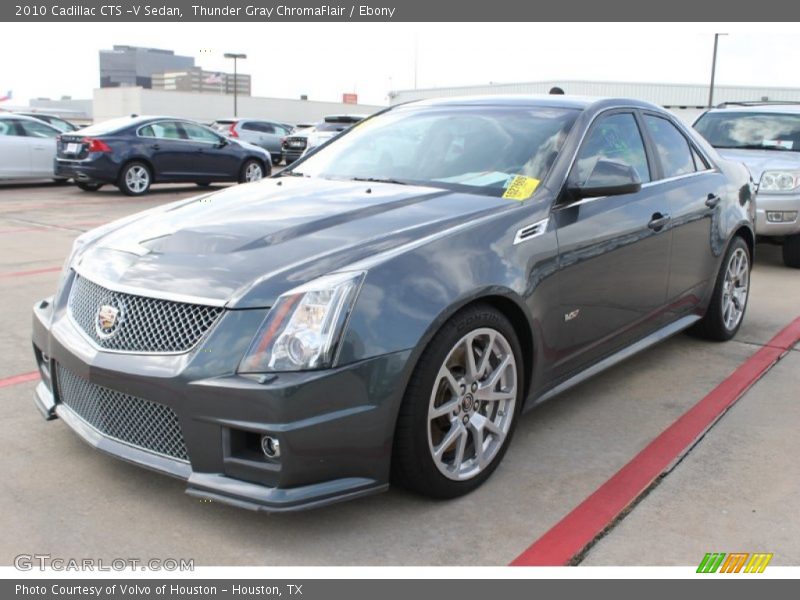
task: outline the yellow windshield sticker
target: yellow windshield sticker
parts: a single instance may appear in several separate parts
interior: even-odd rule
[[[540,180],[533,178],[519,175],[511,179],[502,197],[508,199],[521,201],[527,199],[532,195],[539,184]]]

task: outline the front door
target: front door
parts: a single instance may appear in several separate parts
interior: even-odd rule
[[[644,184],[638,193],[584,199],[570,203],[566,197],[560,198],[553,211],[559,248],[558,286],[561,327],[555,374],[560,377],[567,377],[651,332],[664,323],[663,310],[666,302],[671,238],[668,200],[648,183],[651,179],[651,170],[637,118],[633,112],[622,111],[603,115],[594,123],[580,149],[568,179],[569,184],[583,184],[591,177],[593,167],[600,158],[624,163],[635,168]]]

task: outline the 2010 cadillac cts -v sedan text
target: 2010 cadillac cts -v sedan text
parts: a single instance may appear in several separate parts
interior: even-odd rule
[[[393,481],[434,498],[456,497],[481,485],[501,462],[521,413],[633,353],[688,327],[715,341],[734,337],[745,313],[754,240],[752,182],[745,166],[723,160],[703,139],[658,107],[636,101],[548,96],[438,100],[398,106],[370,118],[272,178],[155,208],[89,232],[77,239],[54,295],[34,307],[33,343],[42,379],[36,390],[36,403],[46,418],[59,417],[91,444],[116,457],[187,480],[189,494],[245,507],[270,510],[307,508],[383,490]]]

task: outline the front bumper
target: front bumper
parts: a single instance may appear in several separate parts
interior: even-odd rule
[[[756,200],[756,233],[760,236],[785,236],[800,233],[800,195],[769,194],[759,193]],[[791,212],[797,212],[797,217],[791,222],[783,222],[777,223],[768,221],[767,213],[772,211]]]
[[[34,307],[33,344],[42,379],[35,392],[35,404],[46,418],[59,417],[92,446],[120,459],[188,481],[187,494],[254,510],[281,511],[309,508],[385,490],[388,486],[394,423],[404,387],[410,350],[324,371],[279,374],[256,378],[236,374],[234,369],[250,340],[236,332],[253,331],[266,312],[262,310],[228,311],[195,350],[179,355],[136,355],[100,351],[87,339],[64,309],[44,300]],[[177,415],[189,460],[178,460],[120,440],[93,426],[60,399],[59,369],[65,369],[91,384],[167,406]],[[261,435],[269,435],[280,440],[281,456],[270,460],[256,448]]]

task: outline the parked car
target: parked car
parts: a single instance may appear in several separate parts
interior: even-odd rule
[[[56,140],[59,130],[39,120],[25,116],[11,113],[0,113],[0,181],[52,178],[59,182],[65,182],[66,178],[55,177],[53,162],[56,152]]]
[[[218,132],[229,137],[243,140],[263,148],[270,152],[274,166],[279,164],[281,160],[281,143],[283,138],[292,132],[293,127],[287,124],[270,121],[253,119],[221,119],[214,122],[211,127]]]
[[[19,111],[15,113],[37,119],[46,123],[57,129],[63,133],[79,130],[79,127],[73,123],[55,115],[44,113]]]
[[[705,112],[693,123],[696,130],[727,159],[744,162],[758,186],[756,221],[756,232],[759,237],[782,244],[783,259],[786,266],[800,269],[800,168],[800,103],[785,103],[741,102],[727,104]]]
[[[115,184],[124,194],[136,196],[147,193],[152,183],[173,183],[192,182],[202,185],[226,181],[252,182],[271,173],[271,157],[269,152],[245,141],[229,139],[198,123],[171,117],[145,117],[137,116],[109,120],[59,137],[55,171],[57,175],[74,178],[80,188],[87,191],[95,191],[106,184]]]
[[[282,144],[282,156],[288,166],[307,152],[327,141],[365,118],[365,115],[333,115],[327,117],[321,122],[316,124],[312,127],[301,129],[284,138]]]
[[[433,100],[396,106],[350,130],[276,176],[253,185],[175,202],[101,227],[77,238],[55,295],[34,306],[33,345],[42,380],[36,388],[36,404],[47,418],[59,417],[89,443],[127,461],[188,480],[188,493],[241,507],[269,510],[309,508],[385,490],[391,480],[428,496],[447,498],[463,495],[483,483],[501,462],[521,413],[687,327],[715,341],[734,338],[746,312],[754,237],[754,188],[745,166],[722,159],[702,138],[660,107],[639,101],[558,96],[482,98]]]

